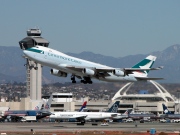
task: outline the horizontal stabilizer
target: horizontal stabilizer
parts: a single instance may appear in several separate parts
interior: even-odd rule
[[[163,69],[163,66],[159,66],[161,67],[153,68],[125,68],[126,71],[138,71],[151,70],[158,70]]]
[[[159,78],[147,77],[135,77],[136,79],[143,80],[161,80],[165,78]]]

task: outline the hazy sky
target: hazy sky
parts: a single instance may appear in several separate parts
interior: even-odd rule
[[[63,52],[68,52],[79,53],[84,51],[88,51],[109,56],[119,57],[128,55],[139,54],[146,54],[155,51],[161,51],[170,46],[176,44],[180,44],[180,0],[88,0],[16,0],[0,0],[0,46],[19,46],[18,42],[26,36],[26,30],[29,28],[39,27],[42,31],[42,36],[50,42],[50,47]]]

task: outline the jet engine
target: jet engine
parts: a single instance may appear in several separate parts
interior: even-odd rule
[[[84,68],[82,72],[83,74],[90,75],[94,75],[95,73],[95,71],[87,68]]]
[[[50,72],[51,74],[59,77],[67,77],[67,73],[56,69],[51,69]]]
[[[116,70],[113,70],[113,74],[117,76],[125,76],[125,72],[121,70],[118,69],[114,69]]]

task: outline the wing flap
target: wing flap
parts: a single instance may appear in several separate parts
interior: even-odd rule
[[[80,67],[70,66],[66,66],[66,68],[70,69],[75,71],[82,72],[82,70],[86,67]]]

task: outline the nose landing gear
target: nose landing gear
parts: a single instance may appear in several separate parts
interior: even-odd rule
[[[27,67],[31,70],[33,68],[36,70],[38,70],[37,63],[31,63],[29,59],[28,58],[26,64],[23,65],[25,66],[29,66]]]

